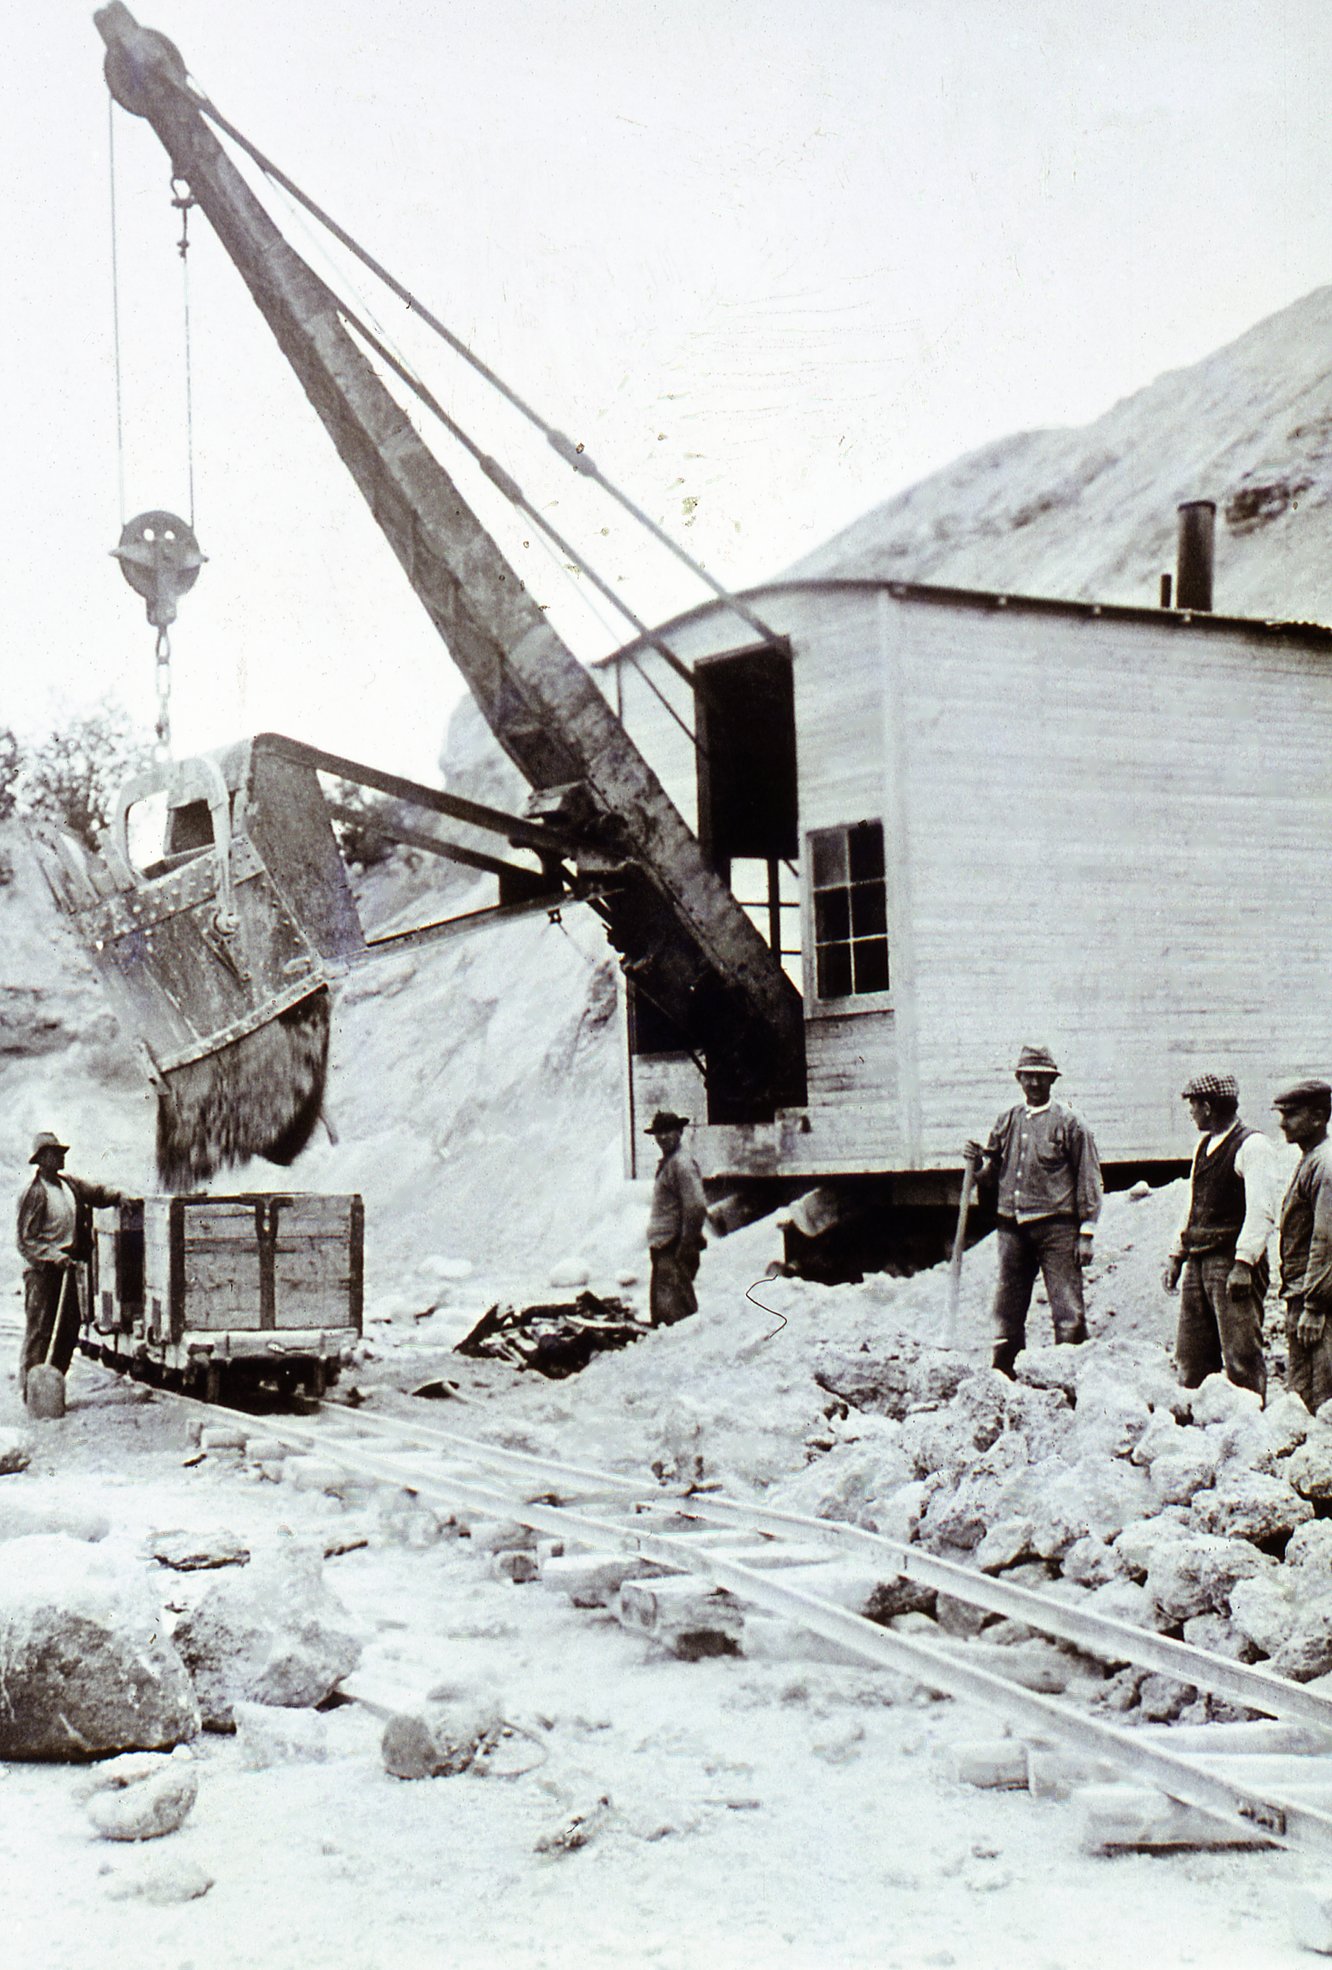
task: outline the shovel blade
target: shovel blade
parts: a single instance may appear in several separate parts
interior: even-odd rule
[[[25,1398],[27,1409],[32,1416],[45,1420],[58,1419],[64,1416],[66,1408],[66,1376],[58,1369],[48,1364],[36,1364],[28,1370]]]

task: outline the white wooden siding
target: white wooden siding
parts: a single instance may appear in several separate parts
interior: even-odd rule
[[[1050,1044],[1066,1069],[1061,1091],[1087,1114],[1108,1161],[1186,1156],[1193,1133],[1178,1090],[1189,1073],[1210,1064],[1237,1072],[1250,1121],[1269,1128],[1271,1092],[1286,1078],[1332,1069],[1327,872],[1332,852],[1332,655],[1262,627],[1190,626],[1171,613],[1133,618],[895,595],[885,583],[773,588],[757,596],[760,612],[793,644],[801,832],[881,818],[885,828],[892,992],[861,1013],[850,1000],[822,1009],[805,985],[810,1098],[804,1117],[755,1131],[743,1157],[737,1130],[696,1129],[691,1145],[709,1175],[774,1156],[789,1175],[958,1166],[961,1144],[1016,1095],[1011,1066],[1023,1040]],[[624,662],[616,679],[628,727],[692,826],[696,815],[692,747]],[[692,1063],[638,1062],[633,1108],[644,1121],[658,1104],[702,1117],[702,1092]],[[748,641],[720,609],[707,608],[671,628],[670,643],[687,663]],[[651,651],[641,664],[687,718],[687,692]],[[814,948],[806,880],[801,942]]]

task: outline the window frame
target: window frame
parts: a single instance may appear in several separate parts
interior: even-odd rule
[[[807,829],[803,837],[804,887],[808,915],[803,954],[806,1005],[810,1017],[838,1018],[894,1009],[894,951],[896,946],[889,872],[889,832],[881,815],[867,815],[854,821]],[[848,895],[853,888],[850,869],[850,838],[854,830],[866,826],[878,827],[883,849],[882,891],[884,926],[882,934],[886,943],[889,985],[866,991],[824,996],[819,990],[819,954],[821,945],[844,942],[853,950],[856,938],[820,940],[818,933],[818,896],[840,889]],[[815,873],[819,842],[831,836],[841,836],[847,880],[844,885],[816,886]]]

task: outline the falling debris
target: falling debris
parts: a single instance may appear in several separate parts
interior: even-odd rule
[[[595,1353],[622,1349],[646,1330],[627,1303],[617,1298],[603,1299],[586,1290],[572,1302],[538,1304],[520,1310],[493,1304],[454,1350],[463,1355],[504,1360],[523,1368],[532,1368],[550,1379],[561,1379],[584,1369]]]
[[[225,1047],[169,1072],[158,1099],[157,1166],[163,1188],[174,1191],[189,1189],[222,1169],[257,1156],[286,1167],[308,1143],[322,1109],[329,1047],[330,995],[322,988],[278,1016]]]

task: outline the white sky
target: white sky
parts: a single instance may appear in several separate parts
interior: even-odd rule
[[[1331,14],[1327,0],[512,0],[139,0],[139,18],[177,41],[196,80],[231,118],[721,578],[738,585],[773,573],[892,492],[990,438],[1033,425],[1085,422],[1165,369],[1190,363],[1332,276]],[[147,126],[117,113],[125,507],[119,501],[112,332],[106,98],[90,4],[44,0],[14,17],[0,133],[5,209],[5,687],[0,720],[30,730],[110,690],[152,722],[152,631],[108,554],[128,513],[187,503],[180,277],[164,155]],[[197,531],[210,559],[173,632],[178,751],[270,727],[429,778],[457,675],[205,221],[194,214],[192,264]],[[440,351],[429,379],[649,619],[703,595],[612,509],[592,508],[543,446]],[[571,583],[501,520],[523,574],[584,656],[619,641],[587,616]],[[375,306],[394,337],[414,327],[387,298]]]

